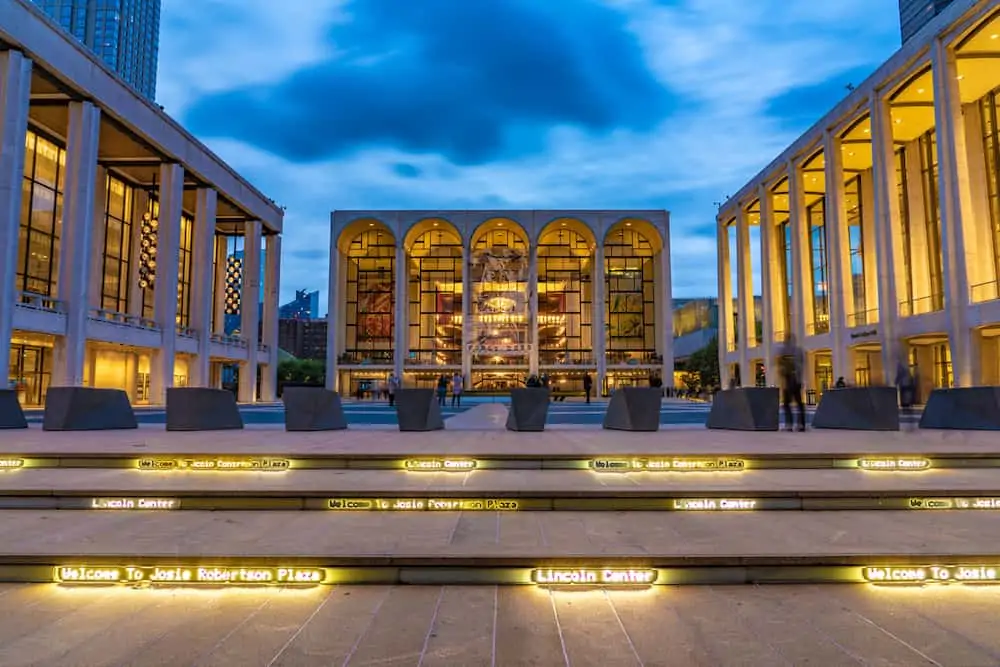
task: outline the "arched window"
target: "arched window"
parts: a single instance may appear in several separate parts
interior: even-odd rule
[[[541,235],[538,250],[538,309],[539,361],[541,365],[556,365],[593,363],[592,317],[593,313],[593,244],[576,230],[564,226],[552,228]]]
[[[637,363],[650,363],[656,355],[655,328],[655,280],[654,247],[645,235],[626,224],[610,233],[605,242],[605,272],[607,303],[606,309],[608,362],[612,364]]]
[[[395,241],[389,233],[380,229],[371,229],[358,234],[350,243],[347,253],[346,308],[346,342],[343,363],[353,364],[362,363],[391,364],[394,334],[394,313]]]
[[[528,364],[529,326],[528,244],[523,230],[511,223],[495,222],[479,236],[473,246],[471,274],[472,288],[471,312],[473,317],[472,338],[474,364],[489,365],[524,365]]]
[[[420,234],[408,247],[409,317],[409,354],[405,362],[416,365],[449,365],[460,366],[462,362],[462,241],[453,228],[435,222],[435,227]]]

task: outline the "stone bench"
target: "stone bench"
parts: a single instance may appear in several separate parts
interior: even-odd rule
[[[812,427],[818,429],[829,429],[875,431],[900,431],[900,425],[897,387],[883,387],[851,387],[830,389],[824,392],[812,421]]]
[[[49,387],[46,394],[43,421],[43,431],[88,431],[137,429],[138,424],[127,394],[124,390],[83,387]]]
[[[513,389],[510,395],[511,403],[506,422],[506,429],[511,431],[524,432],[543,432],[547,417],[551,393],[549,389],[536,387],[523,388]]]
[[[970,430],[1000,430],[1000,387],[988,386],[977,387],[942,389],[933,390],[922,413],[919,425],[921,429]]]
[[[225,389],[197,387],[168,388],[166,398],[166,431],[205,431],[238,430],[243,429],[244,424],[233,392]]]
[[[5,389],[7,390],[0,390],[0,430],[17,429],[25,429],[29,427],[23,411],[19,402],[17,392],[14,390]]]
[[[285,387],[282,396],[285,412],[285,423],[286,431],[327,431],[344,430],[348,428],[347,421],[339,394],[320,387]]]
[[[400,432],[421,432],[443,430],[445,427],[435,390],[422,388],[410,388],[408,389],[397,389],[395,396],[395,405],[399,428]]]
[[[750,388],[738,388],[718,392],[714,397],[706,425],[708,429],[719,430],[750,431],[777,431],[779,427],[779,389],[771,387],[764,388],[752,387]]]
[[[646,432],[658,431],[660,427],[660,412],[662,401],[662,392],[661,388],[623,387],[615,391],[612,395],[603,420],[603,429],[612,430]]]

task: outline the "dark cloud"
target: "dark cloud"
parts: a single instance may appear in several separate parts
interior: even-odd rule
[[[422,170],[414,165],[407,163],[397,163],[392,167],[395,174],[404,178],[419,178],[422,174]]]
[[[299,249],[287,253],[294,259],[307,261],[311,261],[328,258],[329,253],[328,248],[322,247],[315,247],[311,248]]]
[[[476,164],[541,150],[545,132],[554,125],[572,125],[597,134],[620,128],[645,130],[663,120],[671,110],[671,97],[648,70],[637,41],[625,29],[625,17],[595,0],[478,0],[469,3],[452,0],[355,0],[346,8],[352,20],[336,26],[330,36],[333,58],[300,71],[276,85],[233,90],[204,98],[190,108],[186,121],[198,134],[236,138],[299,162],[333,158],[368,146],[391,146],[410,151],[440,153],[459,164]]]
[[[858,86],[873,72],[873,66],[865,65],[841,73],[825,81],[815,84],[792,89],[770,100],[766,109],[767,115],[779,119],[785,129],[796,131],[804,131],[821,118],[849,94],[848,85]]]

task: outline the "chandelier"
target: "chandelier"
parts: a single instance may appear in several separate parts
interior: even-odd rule
[[[226,314],[234,315],[240,314],[241,308],[242,272],[242,260],[235,256],[229,256],[227,263],[226,279],[225,302],[225,310]]]
[[[158,242],[158,219],[150,212],[146,212],[143,216],[141,227],[139,265],[139,287],[144,289],[153,287],[156,275]]]

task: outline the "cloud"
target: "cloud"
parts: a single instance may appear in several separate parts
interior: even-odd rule
[[[283,297],[301,288],[325,290],[330,211],[334,209],[593,208],[665,208],[671,211],[674,289],[676,297],[715,294],[715,204],[736,191],[834,105],[899,46],[896,5],[890,1],[787,2],[783,0],[577,0],[510,0],[394,2],[387,0],[295,0],[211,0],[219,13],[209,35],[193,24],[182,48],[168,48],[161,69],[161,90],[184,89],[183,117],[190,128],[267,194],[287,206],[282,277]],[[193,13],[189,0],[164,0],[165,28],[178,24],[167,15]],[[164,44],[178,40],[165,31]]]
[[[413,152],[439,154],[458,164],[469,165],[541,151],[551,126],[568,125],[599,134],[621,127],[645,131],[662,121],[670,109],[671,96],[650,74],[636,39],[625,29],[626,16],[593,0],[491,0],[482,2],[355,0],[346,7],[349,19],[335,24],[329,34],[329,57],[271,85],[241,86],[199,99],[186,114],[187,122],[199,133],[239,139],[293,160],[314,161],[343,156],[362,148],[391,146]]]

